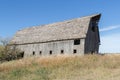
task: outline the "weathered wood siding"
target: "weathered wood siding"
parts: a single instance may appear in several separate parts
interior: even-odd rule
[[[77,50],[77,53],[74,54],[78,54],[83,55],[84,53],[84,44],[85,40],[84,39],[80,39],[80,45],[74,45],[74,40],[67,40],[63,41],[65,40],[61,41],[52,42],[42,43],[32,44],[18,45],[16,47],[22,50],[23,52],[24,50],[24,55],[25,57],[29,56],[33,56],[33,50],[35,53],[34,57],[35,56],[42,56],[42,55],[46,56],[50,55],[50,51],[52,51],[52,55],[56,55],[61,54],[61,50],[64,50],[64,54],[73,54],[73,51],[74,49]],[[41,50],[41,55],[40,53]]]
[[[100,39],[99,38],[99,34],[98,25],[95,26],[95,31],[92,30],[93,24],[92,25],[93,21],[91,20],[88,31],[86,36],[85,43],[85,53],[98,53],[99,49]]]

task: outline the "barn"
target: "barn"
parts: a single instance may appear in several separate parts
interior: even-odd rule
[[[24,57],[33,56],[42,56],[57,55],[61,54],[62,55],[66,54],[70,55],[73,54],[77,54],[82,55],[92,53],[98,53],[99,49],[100,41],[99,30],[98,23],[100,19],[101,15],[102,14],[94,14],[96,15],[92,15],[79,18],[74,19],[61,22],[52,23],[52,24],[38,26],[34,26],[29,28],[26,28],[22,30],[19,30],[15,35],[10,42],[10,45],[15,47],[21,50]]]

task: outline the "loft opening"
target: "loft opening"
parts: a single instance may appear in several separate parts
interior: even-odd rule
[[[74,41],[74,45],[80,45],[80,39],[75,39]]]
[[[95,32],[95,26],[92,26],[92,31]]]
[[[91,28],[94,33],[96,29],[96,27],[98,24],[98,22],[94,21],[92,23],[92,28]]]

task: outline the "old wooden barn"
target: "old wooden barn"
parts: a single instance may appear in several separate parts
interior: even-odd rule
[[[19,49],[24,52],[23,53],[24,57],[31,56],[45,56],[50,55],[67,54],[79,54],[81,55],[91,53],[98,53],[99,50],[100,40],[98,25],[99,20],[101,15],[100,14],[96,14],[96,15],[87,16],[80,18],[78,18],[61,22],[59,22],[51,24],[46,25],[38,26],[33,27],[24,29],[17,32],[11,41],[10,44],[15,47]]]

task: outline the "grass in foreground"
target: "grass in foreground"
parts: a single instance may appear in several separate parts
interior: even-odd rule
[[[120,78],[120,55],[107,55],[103,56],[97,55],[86,55],[84,56],[66,56],[48,57],[41,57],[27,58],[19,60],[7,62],[0,64],[0,80],[119,80]]]

